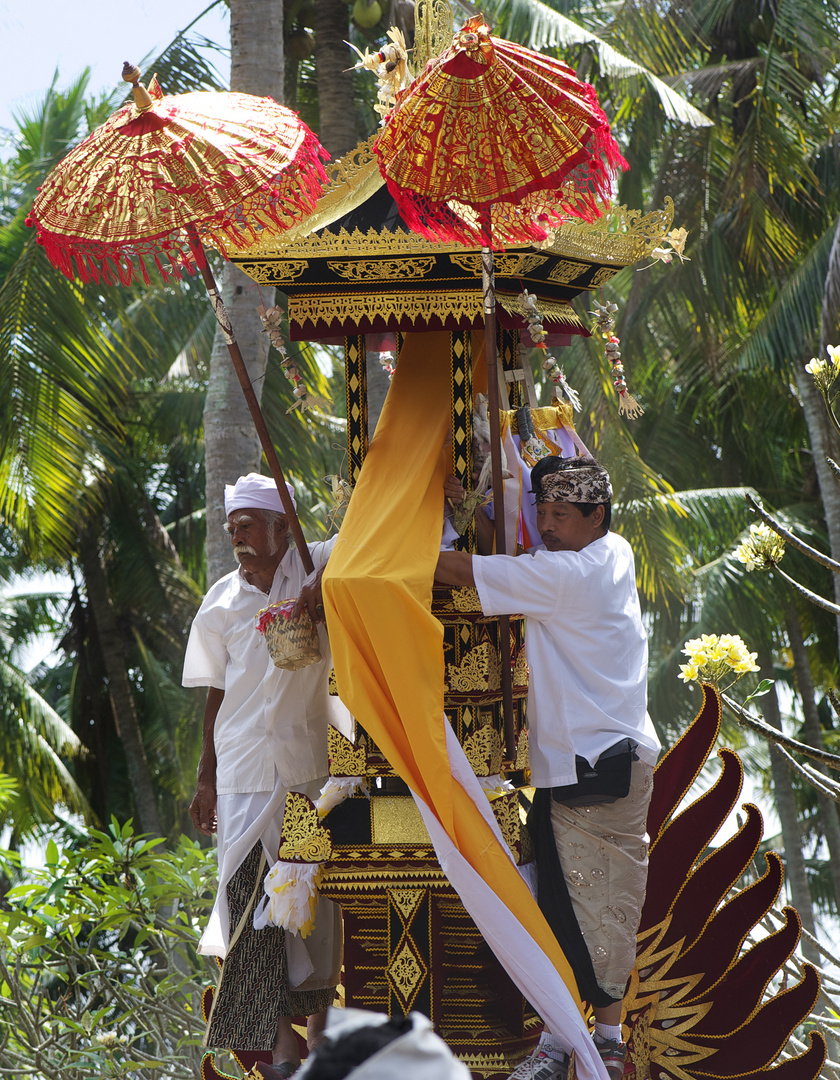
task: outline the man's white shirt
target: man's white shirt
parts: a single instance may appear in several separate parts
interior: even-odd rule
[[[214,738],[217,758],[216,786],[218,794],[272,791],[278,779],[287,788],[328,774],[327,729],[329,722],[349,735],[349,713],[338,700],[328,694],[328,674],[332,661],[325,627],[318,628],[322,660],[293,672],[276,668],[254,623],[260,610],[271,603],[298,596],[307,577],[296,549],[292,544],[278,567],[268,596],[245,580],[240,567],[215,583],[209,590],[193,622],[186,652],[182,682],[186,686],[206,686],[224,690],[224,698],[215,722]],[[308,546],[316,569],[325,563],[336,537]]]
[[[532,783],[539,787],[552,787],[576,782],[575,754],[594,763],[602,752],[627,736],[638,743],[638,754],[642,761],[655,765],[660,745],[646,708],[648,649],[637,596],[633,551],[623,538],[610,531],[578,552],[538,550],[531,556],[473,556],[472,565],[477,590],[485,615],[520,614],[526,616],[525,653],[531,670],[527,709]]]

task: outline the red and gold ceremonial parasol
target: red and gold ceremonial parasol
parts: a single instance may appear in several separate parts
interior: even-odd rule
[[[582,82],[566,64],[491,35],[481,15],[468,20],[447,51],[427,64],[425,70],[398,98],[373,148],[382,174],[402,216],[412,229],[431,239],[497,247],[546,239],[547,230],[571,216],[593,221],[610,201],[616,172],[626,166],[592,86]]]
[[[481,245],[494,506],[503,507],[499,425],[493,247],[545,240],[549,230],[571,216],[593,221],[610,201],[617,170],[627,167],[591,85],[582,82],[566,64],[491,35],[482,15],[469,19],[443,54],[429,62],[418,78],[400,95],[373,147],[380,170],[401,215],[412,229],[432,240]],[[508,635],[502,627],[502,682],[508,751],[513,751],[513,728]],[[496,551],[505,552],[504,514],[495,512]]]
[[[165,97],[154,78],[148,90],[139,82],[140,72],[126,63],[122,77],[133,84],[134,101],[121,107],[58,164],[42,184],[26,224],[33,225],[51,263],[72,279],[128,285],[140,279],[148,283],[150,266],[164,278],[200,269],[304,564],[311,573],[311,561],[275,452],[225,308],[205,256],[204,243],[224,253],[253,241],[262,230],[282,231],[311,212],[326,178],[322,162],[329,157],[314,135],[295,113],[270,99],[235,93],[198,92]]]

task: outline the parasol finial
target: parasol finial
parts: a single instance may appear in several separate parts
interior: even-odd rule
[[[141,73],[138,67],[127,61],[125,61],[122,70],[122,79],[132,84],[132,92],[135,105],[139,112],[144,112],[151,108],[153,104],[152,98],[146,88],[140,81]]]

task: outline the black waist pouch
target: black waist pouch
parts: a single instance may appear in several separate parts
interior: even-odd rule
[[[569,785],[557,786],[551,789],[553,799],[568,806],[579,806],[614,802],[628,795],[631,781],[632,763],[639,758],[636,753],[637,743],[625,738],[602,753],[593,767],[584,757],[576,756],[577,783]]]

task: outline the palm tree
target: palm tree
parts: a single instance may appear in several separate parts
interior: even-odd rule
[[[60,611],[66,601],[49,589],[31,587],[25,590],[19,587],[0,594],[0,744],[0,769],[7,780],[0,820],[10,826],[10,842],[13,846],[55,820],[56,806],[91,819],[91,807],[72,772],[84,754],[80,738],[36,688],[37,673],[25,672],[15,661],[16,653],[37,635],[56,632],[60,622]],[[8,581],[11,565],[4,559],[0,575]]]
[[[5,214],[0,237],[5,274],[0,286],[0,334],[3,410],[0,441],[0,514],[30,564],[75,566],[82,586],[79,593],[93,614],[110,697],[109,706],[131,777],[141,829],[160,833],[154,786],[147,761],[129,674],[133,670],[107,565],[110,559],[107,524],[113,525],[112,509],[119,476],[134,490],[134,506],[141,508],[141,534],[152,547],[160,538],[145,480],[159,458],[140,406],[145,378],[163,379],[178,353],[189,342],[197,308],[195,291],[158,289],[140,296],[104,288],[82,291],[51,268],[23,221],[38,179],[78,137],[86,116],[84,74],[65,95],[51,88],[37,114],[22,119],[19,156],[5,169]],[[79,714],[72,718],[93,761],[97,751]],[[161,312],[177,301],[180,311],[174,323]],[[144,596],[133,575],[119,580],[136,586],[135,601]],[[185,617],[184,608],[170,599],[169,608]],[[195,605],[197,589],[190,584],[190,601]]]
[[[840,491],[823,458],[834,451],[818,396],[801,376],[801,363],[829,341],[837,320],[836,288],[826,288],[837,232],[836,160],[825,133],[835,129],[836,100],[824,91],[837,67],[836,2],[723,5],[715,3],[620,3],[606,8],[564,3],[562,12],[533,0],[501,0],[484,6],[501,31],[537,48],[563,46],[566,58],[594,82],[633,168],[621,180],[619,199],[644,209],[671,193],[677,205],[677,223],[690,229],[689,263],[614,277],[607,295],[622,307],[618,330],[633,389],[639,391],[649,410],[623,441],[636,443],[644,463],[673,487],[690,516],[669,526],[685,542],[683,557],[674,561],[696,584],[684,603],[649,606],[655,657],[673,658],[674,644],[691,633],[699,611],[713,611],[708,567],[724,567],[726,516],[713,518],[708,535],[701,540],[697,510],[716,504],[702,495],[751,484],[775,507],[813,500],[815,471],[834,552]],[[765,642],[766,662],[788,645],[784,613],[770,596],[744,592],[741,574],[739,612],[753,607],[752,627],[771,624],[781,629]],[[602,375],[589,345],[577,342],[566,367],[569,378],[591,393]],[[684,94],[715,126],[687,126],[670,115],[661,83]],[[803,831],[790,800],[782,810],[790,860],[796,859]],[[604,452],[621,440],[595,419]],[[798,874],[798,902],[807,910],[809,901]],[[727,589],[729,618],[737,589]],[[779,790],[790,782],[781,772],[776,778]]]

